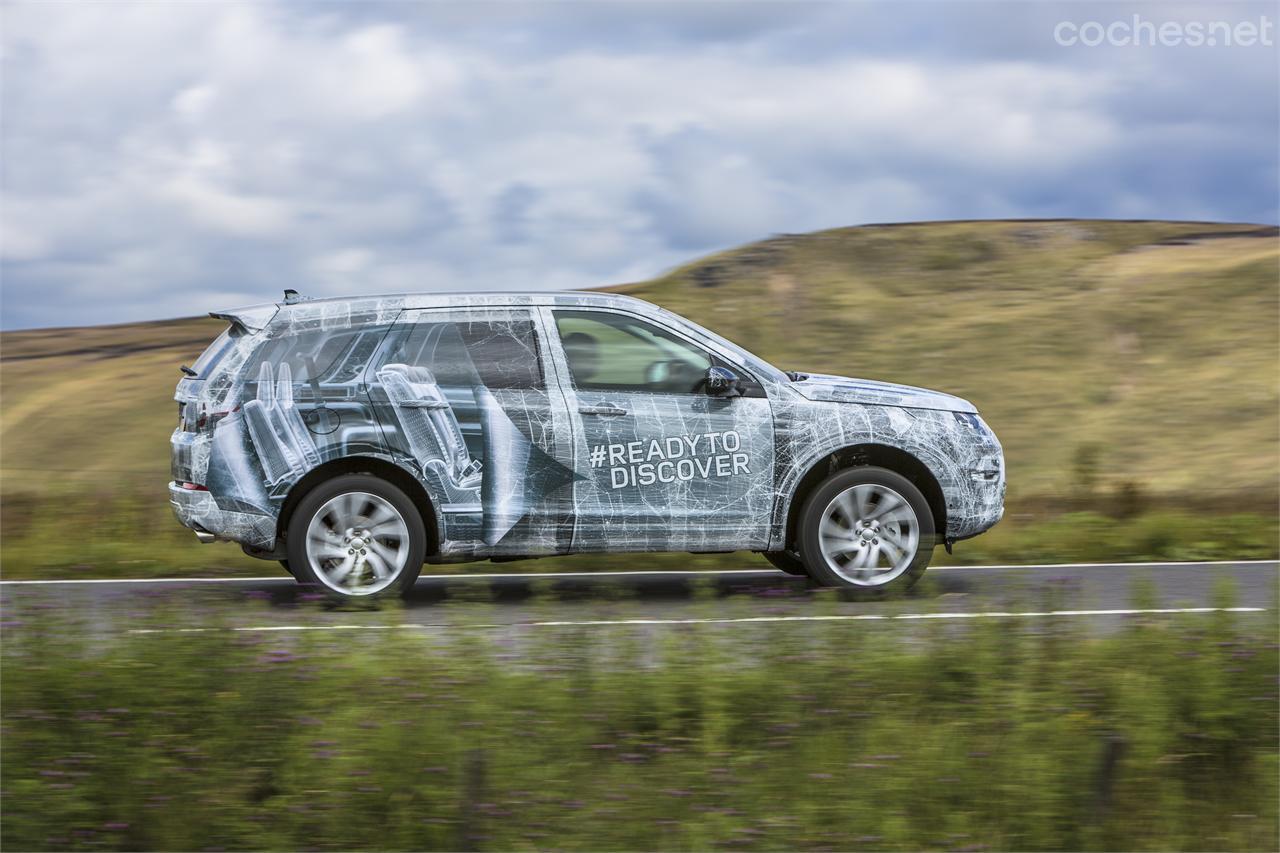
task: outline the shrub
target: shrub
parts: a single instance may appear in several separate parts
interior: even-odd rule
[[[1277,654],[1273,627],[1254,637],[1224,613],[1172,622],[1137,619],[1110,637],[1086,637],[1071,623],[993,620],[964,627],[914,623],[785,623],[717,628],[575,627],[442,634],[401,628],[293,635],[219,630],[106,637],[44,611],[18,608],[5,631],[1,831],[9,849],[498,849],[531,848],[586,849],[1275,849],[1277,845]],[[133,625],[172,626],[184,613],[135,613]]]

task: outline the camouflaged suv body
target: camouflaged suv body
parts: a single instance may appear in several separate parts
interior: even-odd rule
[[[619,295],[574,292],[549,294],[436,294],[297,300],[218,313],[230,325],[178,384],[179,423],[172,437],[171,503],[180,521],[205,541],[234,540],[255,556],[282,560],[299,579],[318,582],[338,595],[370,594],[409,585],[423,563],[608,551],[761,551],[782,569],[851,588],[878,588],[920,574],[936,541],[947,545],[989,529],[1002,516],[1005,481],[1001,447],[972,404],[957,397],[913,387],[826,375],[786,373],[712,332],[650,303]],[[840,475],[846,487],[817,509],[810,503]]]

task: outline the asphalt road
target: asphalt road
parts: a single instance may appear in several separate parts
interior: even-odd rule
[[[725,572],[613,572],[570,574],[501,574],[479,573],[423,576],[403,604],[334,607],[285,576],[243,579],[0,582],[0,607],[9,612],[31,603],[80,613],[95,631],[157,633],[235,630],[314,631],[407,628],[446,633],[457,630],[581,626],[604,631],[616,625],[714,624],[742,628],[770,622],[1015,619],[1025,621],[1056,619],[1084,620],[1090,630],[1106,631],[1144,613],[1174,617],[1223,606],[1275,619],[1278,561],[1213,563],[1109,564],[932,568],[914,592],[899,600],[868,602],[839,601],[830,591],[811,591],[806,581],[767,568]],[[163,604],[165,620],[139,620],[139,605]],[[1223,589],[1229,587],[1231,600],[1222,600]]]

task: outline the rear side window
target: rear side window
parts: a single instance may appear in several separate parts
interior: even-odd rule
[[[385,334],[386,328],[367,327],[360,329],[332,330],[315,330],[265,341],[247,364],[243,375],[250,379],[256,378],[263,362],[268,363],[278,370],[281,365],[288,364],[294,382],[316,379],[323,382],[346,383],[356,381],[378,341]]]
[[[540,390],[545,387],[542,369],[542,361],[533,324],[527,319],[495,322],[461,322],[456,325],[472,362],[475,366],[482,384],[491,389],[531,389]]]

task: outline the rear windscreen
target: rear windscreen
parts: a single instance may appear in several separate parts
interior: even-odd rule
[[[202,354],[192,366],[196,374],[193,378],[205,379],[222,358],[233,348],[235,341],[243,332],[233,326],[222,332]]]

